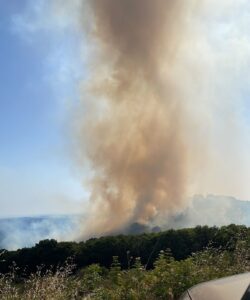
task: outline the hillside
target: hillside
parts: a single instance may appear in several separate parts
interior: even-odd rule
[[[138,235],[120,235],[97,238],[93,238],[83,242],[58,242],[55,240],[45,240],[41,241],[31,248],[24,248],[14,251],[6,251],[3,254],[3,260],[0,264],[0,272],[4,273],[8,271],[13,261],[17,264],[20,270],[24,270],[28,273],[36,271],[37,266],[42,265],[46,267],[53,265],[55,266],[63,263],[70,257],[74,258],[77,268],[85,267],[94,263],[97,263],[105,267],[110,267],[114,256],[118,256],[122,267],[125,268],[128,266],[128,250],[132,258],[140,257],[142,264],[151,268],[160,251],[169,249],[175,259],[180,260],[188,258],[191,254],[204,249],[209,246],[217,248],[225,248],[229,246],[233,249],[238,239],[250,240],[250,229],[244,226],[230,225],[219,228],[217,227],[198,226],[194,228],[173,230],[174,229],[156,233],[146,233]]]

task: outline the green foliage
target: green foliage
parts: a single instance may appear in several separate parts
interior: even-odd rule
[[[41,267],[22,282],[18,281],[17,268],[14,264],[12,271],[7,274],[0,276],[0,299],[6,300],[23,299],[31,300],[40,299],[48,300],[75,299],[112,300],[148,300],[165,299],[170,300],[177,299],[185,290],[194,285],[204,281],[245,272],[250,270],[249,249],[249,244],[247,240],[237,240],[234,251],[229,248],[225,249],[208,248],[202,251],[193,254],[189,257],[183,260],[176,260],[172,255],[169,249],[160,252],[154,264],[154,268],[148,271],[141,262],[140,258],[136,258],[128,269],[122,270],[118,257],[113,257],[113,261],[110,269],[106,269],[97,264],[91,265],[74,274],[73,273],[74,266],[70,260],[62,267],[58,267],[55,272],[52,270],[48,270],[44,273]]]
[[[132,300],[177,299],[188,288],[198,283],[213,279],[250,271],[250,244],[249,229],[243,226],[230,225],[220,229],[216,228],[199,227],[177,231],[172,230],[158,234],[145,234],[138,236],[122,236],[92,239],[84,243],[58,243],[54,240],[41,242],[31,249],[22,249],[15,252],[0,252],[0,265],[4,265],[9,271],[0,273],[0,299],[7,300],[17,299],[38,300],[84,299],[103,300]],[[23,268],[29,257],[32,261],[27,272],[23,273]],[[102,253],[107,261],[107,268],[97,262],[102,261]],[[74,261],[65,259],[68,254],[74,254]],[[10,264],[10,259],[18,258],[16,264]],[[43,263],[39,268],[35,267],[36,260]],[[87,262],[95,262],[82,268]],[[110,258],[111,253],[119,254]],[[163,251],[159,249],[167,249]]]
[[[41,241],[32,248],[25,248],[14,251],[5,251],[0,258],[0,273],[7,273],[14,260],[18,266],[21,274],[25,270],[26,274],[34,273],[38,265],[43,265],[44,269],[58,266],[64,264],[68,257],[74,257],[77,270],[92,264],[99,264],[107,268],[111,266],[113,256],[119,257],[119,261],[122,269],[126,269],[133,262],[135,257],[140,257],[143,265],[147,265],[147,269],[153,268],[154,263],[158,256],[161,249],[171,249],[172,256],[177,260],[182,260],[188,258],[192,253],[200,251],[211,245],[216,248],[234,250],[239,239],[247,241],[250,240],[250,228],[243,226],[230,225],[219,228],[215,227],[199,226],[189,229],[171,230],[155,233],[146,233],[138,235],[122,235],[102,237],[97,239],[93,238],[85,242],[75,243],[77,242],[58,242],[54,240],[47,240]],[[128,260],[128,250],[130,258]]]

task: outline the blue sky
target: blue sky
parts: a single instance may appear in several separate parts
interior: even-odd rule
[[[71,100],[76,98],[75,92],[77,79],[82,71],[79,65],[73,61],[79,54],[74,46],[77,42],[76,35],[69,34],[66,27],[59,31],[55,25],[55,32],[41,20],[39,25],[39,17],[46,13],[45,1],[36,1],[36,7],[31,1],[22,0],[0,1],[0,36],[1,40],[0,63],[0,183],[0,196],[1,210],[0,215],[23,215],[72,212],[79,212],[79,207],[83,192],[80,181],[72,166],[65,143],[66,129],[65,111],[69,109]]]

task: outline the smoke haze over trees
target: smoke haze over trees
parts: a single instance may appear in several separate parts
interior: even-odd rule
[[[175,214],[166,215],[166,218],[161,220],[161,223],[157,222],[140,223],[136,222],[130,224],[121,231],[114,231],[114,234],[124,233],[127,234],[139,234],[144,232],[148,232],[164,230],[172,228],[175,229],[179,228],[194,227],[198,225],[218,226],[227,225],[232,223],[240,225],[250,226],[250,202],[237,200],[231,197],[209,195],[206,197],[196,195],[193,199],[189,201],[189,205],[184,209]],[[59,215],[55,216],[30,217],[22,218],[16,218],[0,219],[0,248],[15,250],[18,248],[29,247],[33,246],[41,240],[46,239],[55,239],[59,241],[69,241],[76,240],[82,230],[81,225],[85,217],[81,215],[66,215],[62,216]]]

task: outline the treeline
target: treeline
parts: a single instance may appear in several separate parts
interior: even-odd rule
[[[69,257],[73,257],[77,270],[92,264],[98,264],[105,267],[110,267],[114,256],[118,257],[122,268],[125,269],[134,262],[137,257],[140,257],[142,265],[149,269],[151,269],[161,250],[169,249],[174,259],[178,261],[185,259],[194,253],[209,247],[220,249],[234,250],[238,240],[250,241],[250,229],[245,226],[231,225],[219,228],[216,227],[198,226],[194,228],[174,230],[173,229],[162,232],[154,233],[146,233],[138,235],[125,235],[109,236],[89,239],[85,242],[58,242],[55,240],[45,240],[41,241],[33,247],[20,249],[13,251],[0,251],[2,254],[0,258],[0,273],[8,273],[14,262],[20,272],[28,274],[36,272],[38,266],[44,266],[44,269],[58,266],[64,264]]]

